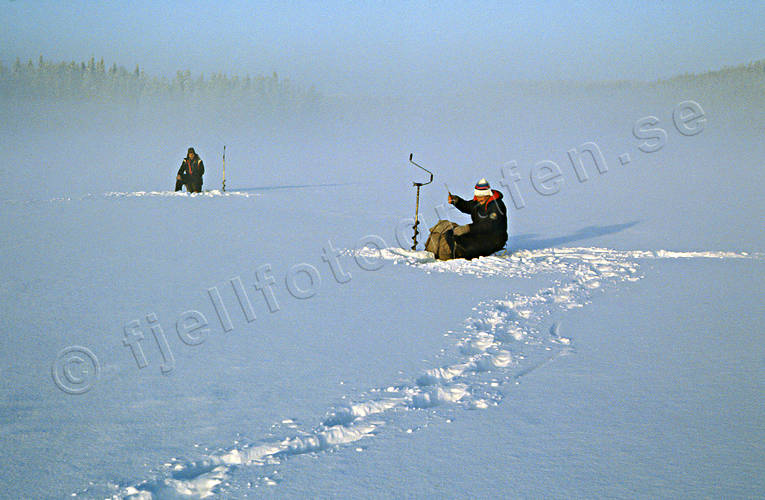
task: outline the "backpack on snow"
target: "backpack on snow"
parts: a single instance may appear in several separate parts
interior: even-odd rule
[[[430,234],[425,245],[426,250],[434,254],[435,258],[439,260],[448,260],[454,258],[454,242],[453,238],[447,238],[445,233],[450,232],[460,224],[446,220],[439,220],[430,230]]]

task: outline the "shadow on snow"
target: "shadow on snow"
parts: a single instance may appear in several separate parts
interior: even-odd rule
[[[263,186],[244,188],[231,188],[232,190],[246,192],[269,191],[288,189],[320,188],[323,187],[336,187],[360,184],[356,182],[347,182],[345,183],[332,183],[314,184],[292,185],[285,185]]]
[[[589,226],[582,228],[571,234],[555,237],[546,238],[536,234],[532,233],[510,236],[506,249],[511,252],[518,250],[535,250],[549,248],[558,246],[573,242],[615,233],[623,231],[632,227],[639,223],[639,220],[625,223],[601,226]]]

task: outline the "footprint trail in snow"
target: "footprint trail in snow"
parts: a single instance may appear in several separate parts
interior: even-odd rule
[[[262,473],[250,487],[278,484],[279,478],[275,469],[292,456],[327,451],[381,434],[385,426],[396,427],[403,419],[402,414],[421,413],[424,420],[432,417],[432,411],[421,410],[443,408],[473,410],[487,408],[499,404],[508,388],[519,379],[559,356],[572,352],[572,339],[560,336],[559,324],[555,319],[569,310],[585,307],[594,295],[617,284],[640,280],[638,260],[671,258],[762,259],[762,255],[727,252],[620,251],[602,248],[567,248],[518,251],[509,256],[480,258],[473,260],[435,261],[428,253],[389,249],[379,251],[366,248],[356,251],[346,251],[347,255],[383,258],[397,265],[403,265],[427,272],[446,272],[479,276],[526,277],[542,273],[554,275],[553,285],[529,295],[511,293],[502,298],[479,303],[471,316],[466,319],[460,332],[449,335],[453,342],[438,359],[448,360],[412,377],[409,383],[382,388],[376,388],[352,397],[355,402],[332,410],[312,429],[306,431],[290,430],[293,434],[279,440],[248,444],[240,444],[218,451],[199,461],[173,460],[154,472],[154,478],[127,485],[109,485],[112,498],[143,499],[190,497],[202,498],[229,493],[231,475],[238,467],[262,467]]]

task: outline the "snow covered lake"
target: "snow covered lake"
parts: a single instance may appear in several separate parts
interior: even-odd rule
[[[132,110],[123,116],[98,108],[18,102],[2,109],[0,238],[0,498],[363,497],[759,497],[765,489],[765,347],[763,343],[765,258],[763,102],[722,77],[714,82],[688,80],[651,88],[594,86],[565,96],[502,94],[365,103],[329,100],[319,112],[270,124],[203,114],[204,131],[189,122],[183,111]],[[406,163],[409,153],[436,173],[436,182],[421,191],[422,231],[440,219],[467,220],[446,205],[446,188],[466,197],[481,176],[506,195],[511,237],[505,255],[441,263],[409,248],[417,171]],[[204,194],[169,192],[187,146],[194,145],[207,165]],[[220,154],[227,143],[227,191],[222,192]],[[605,163],[583,151],[596,143]]]

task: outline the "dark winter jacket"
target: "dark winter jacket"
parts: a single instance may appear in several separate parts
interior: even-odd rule
[[[199,156],[197,154],[192,161],[187,157],[183,160],[178,172],[184,184],[196,186],[200,191],[203,182],[204,166],[203,162]]]
[[[455,257],[473,258],[474,257],[490,255],[504,247],[508,239],[507,226],[507,210],[502,200],[503,196],[501,192],[493,190],[488,202],[480,202],[476,200],[466,200],[454,195],[454,206],[463,213],[470,214],[472,221],[469,225],[469,232],[461,236],[455,236]]]

